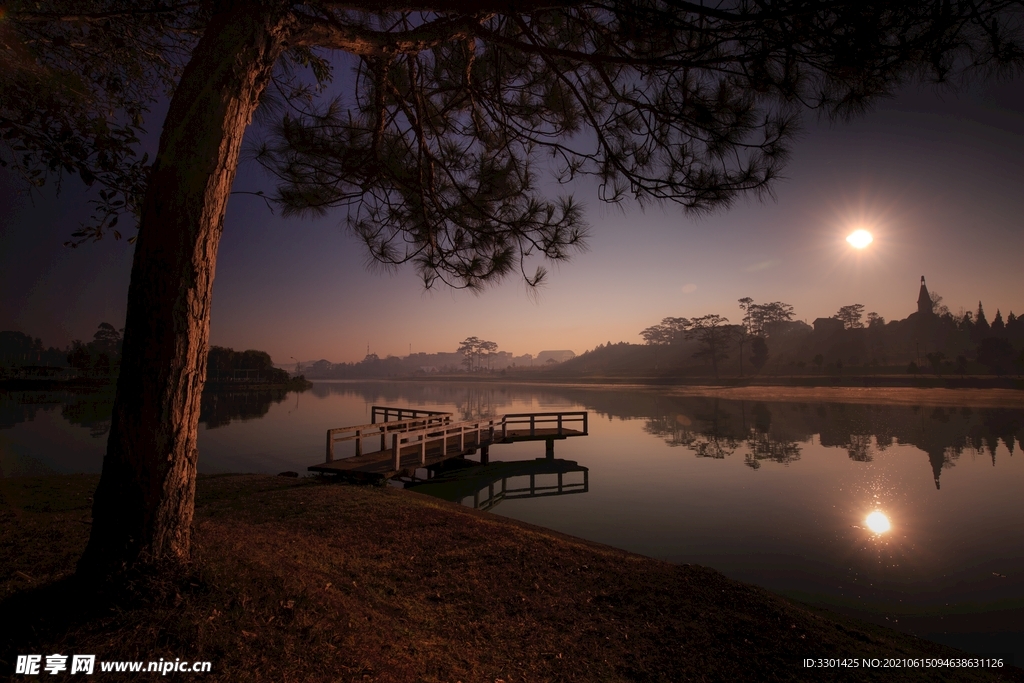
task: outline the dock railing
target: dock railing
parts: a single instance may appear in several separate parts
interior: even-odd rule
[[[530,436],[536,436],[538,430],[555,428],[557,436],[563,436],[564,430],[571,429],[575,430],[578,425],[584,436],[588,434],[588,411],[563,411],[561,412],[552,412],[509,414],[504,415],[501,420],[501,432],[504,439],[510,431],[517,431],[528,427]]]
[[[372,412],[371,419],[375,419],[378,414],[387,415],[386,410],[396,415],[400,413],[409,417],[406,418],[327,430],[326,445],[326,462],[333,462],[335,458],[335,445],[342,442],[355,441],[355,456],[362,455],[363,439],[379,437],[381,451],[387,450],[387,436],[396,433],[423,429],[445,424],[451,421],[452,413],[433,411],[421,411],[373,406],[371,411],[377,411],[380,407],[380,413]],[[418,413],[415,417],[409,413]]]
[[[375,424],[392,420],[402,421],[403,420],[425,418],[423,417],[453,416],[450,412],[415,409],[403,407],[377,406],[371,406],[371,423]]]
[[[435,444],[440,444],[443,453],[447,452],[449,438],[458,436],[459,451],[466,451],[467,434],[473,436],[472,445],[477,446],[492,442],[494,438],[496,419],[489,419],[456,423],[446,423],[416,431],[410,431],[392,434],[391,454],[393,470],[401,470],[401,449],[415,443],[419,448],[420,463],[425,465],[427,450]]]

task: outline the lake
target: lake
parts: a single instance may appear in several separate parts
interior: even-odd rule
[[[239,393],[206,397],[201,417],[199,470],[203,473],[304,471],[323,460],[326,429],[368,422],[372,404],[452,411],[461,419],[530,411],[590,410],[590,435],[556,442],[554,460],[545,462],[544,442],[492,446],[490,475],[469,467],[415,487],[499,514],[655,558],[714,567],[728,576],[798,599],[979,653],[1013,654],[1019,667],[1024,657],[1024,409],[982,407],[751,401],[679,396],[658,389],[439,382],[321,382],[305,393]],[[112,401],[111,393],[0,392],[0,470],[3,476],[100,471]],[[883,513],[891,528],[872,531],[867,520],[871,512]],[[561,491],[550,463],[564,470]]]

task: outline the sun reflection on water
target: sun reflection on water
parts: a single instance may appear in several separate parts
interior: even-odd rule
[[[891,528],[891,523],[887,516],[879,510],[875,510],[868,515],[865,521],[867,527],[875,534],[882,534],[888,532]]]

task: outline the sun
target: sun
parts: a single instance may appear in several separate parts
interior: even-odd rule
[[[859,229],[848,235],[846,240],[850,245],[857,249],[863,249],[873,242],[873,236],[867,230]]]
[[[890,530],[891,526],[889,519],[883,512],[876,510],[868,515],[865,521],[866,524],[869,529],[876,534],[881,534]]]

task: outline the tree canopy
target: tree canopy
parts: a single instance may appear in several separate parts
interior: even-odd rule
[[[575,2],[468,3],[440,0],[405,3],[248,2],[271,23],[282,46],[263,105],[279,104],[256,158],[281,181],[273,196],[287,212],[320,214],[333,207],[346,207],[345,222],[366,244],[371,258],[387,266],[413,261],[429,286],[439,278],[452,286],[478,287],[520,269],[529,283],[541,282],[544,268],[527,273],[524,262],[531,254],[561,260],[585,245],[586,224],[581,206],[572,196],[547,197],[540,180],[549,168],[561,183],[586,174],[598,178],[603,202],[671,200],[696,213],[727,205],[743,192],[767,193],[787,158],[789,141],[805,108],[842,118],[859,112],[912,77],[947,83],[963,74],[1015,69],[1021,65],[1020,4],[1011,0],[956,2],[873,2],[781,0],[774,2]],[[156,98],[171,91],[217,13],[239,12],[241,2],[52,1],[43,3],[9,2],[0,29],[6,67],[0,79],[0,162],[13,164],[33,184],[68,172],[100,187],[94,221],[75,234],[78,240],[102,236],[125,210],[140,212],[149,159],[136,153],[143,117]],[[355,72],[340,95],[331,97],[332,50],[352,56]]]

